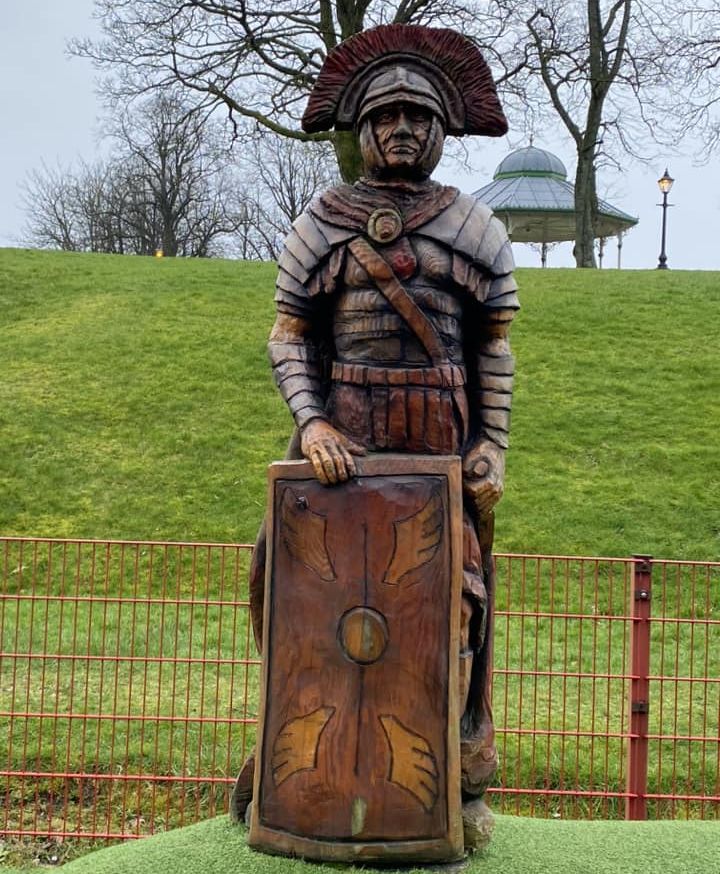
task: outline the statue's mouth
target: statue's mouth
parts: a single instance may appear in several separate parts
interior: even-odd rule
[[[389,151],[391,154],[412,156],[416,155],[419,151],[417,147],[406,143],[399,144],[390,145]]]

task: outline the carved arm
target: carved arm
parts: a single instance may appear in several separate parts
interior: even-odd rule
[[[505,451],[508,445],[514,366],[514,359],[510,352],[508,333],[514,313],[513,309],[491,309],[487,310],[476,346],[474,391],[469,399],[475,432],[474,441],[463,457],[463,482],[465,493],[472,501],[480,518],[485,517],[491,511],[502,495],[504,487]]]
[[[298,428],[302,429],[310,420],[318,418],[326,421],[322,383],[322,367],[319,353],[312,339],[312,327],[310,321],[304,318],[280,312],[273,327],[268,344],[268,351],[275,381],[294,418]]]
[[[268,345],[275,381],[293,416],[300,432],[302,454],[312,462],[315,473],[320,482],[327,485],[343,482],[355,475],[357,470],[352,455],[365,455],[365,450],[330,425],[325,412],[322,385],[322,367],[318,350],[312,340],[312,326],[308,319],[279,312]]]
[[[481,327],[477,345],[475,396],[469,400],[474,407],[475,419],[480,437],[489,439],[502,449],[506,449],[508,445],[514,369],[514,359],[511,353],[508,334],[511,322],[514,316],[514,310],[487,308],[485,319]]]

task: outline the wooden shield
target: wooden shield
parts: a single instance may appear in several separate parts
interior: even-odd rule
[[[261,714],[250,844],[257,848],[318,859],[424,861],[453,860],[463,855],[459,776],[458,643],[462,573],[461,464],[457,457],[377,455],[359,460],[359,476],[334,488],[319,485],[308,462],[273,463],[270,474]]]

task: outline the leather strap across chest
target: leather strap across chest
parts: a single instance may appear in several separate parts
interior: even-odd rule
[[[357,237],[349,242],[348,247],[358,262],[365,270],[392,307],[404,320],[421,343],[434,365],[438,366],[449,362],[447,350],[433,323],[412,299],[395,274],[392,268],[377,250],[364,238]]]

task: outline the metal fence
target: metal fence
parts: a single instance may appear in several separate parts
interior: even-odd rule
[[[0,789],[5,795],[0,831],[6,835],[90,838],[135,838],[226,811],[234,776],[254,742],[260,665],[251,634],[246,584],[251,547],[243,545],[0,538]],[[491,801],[499,811],[557,817],[720,817],[720,563],[653,561],[643,556],[625,559],[516,555],[497,555],[494,700],[501,764]]]
[[[627,559],[504,555],[495,557],[498,575],[494,688],[493,702],[500,735],[501,771],[496,793],[501,811],[559,817],[720,818],[720,563],[654,561],[642,555]]]

